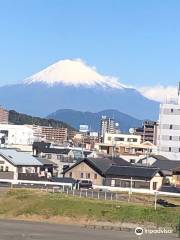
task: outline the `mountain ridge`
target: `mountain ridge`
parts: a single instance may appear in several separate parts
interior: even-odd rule
[[[79,125],[89,125],[91,131],[99,131],[101,117],[104,115],[108,117],[114,118],[117,123],[119,123],[120,127],[123,132],[128,132],[129,128],[134,127],[140,127],[142,124],[142,120],[137,119],[132,117],[128,115],[113,109],[109,109],[105,110],[95,113],[87,111],[86,112],[78,111],[71,109],[60,109],[55,112],[48,115],[47,118],[52,118],[56,120],[60,120],[60,119],[66,122],[77,129],[79,129]]]

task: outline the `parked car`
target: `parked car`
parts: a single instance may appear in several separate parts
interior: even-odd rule
[[[77,185],[78,183],[79,188],[93,189],[92,188],[92,181],[91,180],[81,179],[83,180],[78,180]]]

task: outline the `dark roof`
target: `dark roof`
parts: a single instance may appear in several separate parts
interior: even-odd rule
[[[157,160],[169,160],[169,159],[161,155],[149,155],[148,158],[152,158],[151,157]],[[145,160],[147,158],[145,157],[144,157],[141,159],[136,163],[141,164],[142,164],[142,160]]]
[[[176,193],[180,193],[180,188],[178,188],[174,186],[167,186],[169,185],[165,186],[166,185],[162,186],[159,190],[159,191],[166,192]]]
[[[118,177],[131,178],[131,177],[136,179],[151,179],[159,170],[158,168],[146,167],[139,166],[135,166],[131,165],[133,166],[111,166],[106,172],[106,177]]]
[[[169,160],[169,159],[161,155],[150,155],[150,157],[152,157],[156,159],[157,160]]]
[[[45,148],[44,150],[43,148],[43,153],[47,153],[62,154],[68,154],[71,150],[72,149],[61,148],[63,149],[59,148]]]
[[[73,165],[69,168],[64,171],[64,173],[65,173],[71,169],[78,165],[82,162],[84,162],[93,169],[101,175],[104,176],[106,172],[110,167],[114,165],[119,166],[125,166],[131,165],[130,163],[121,158],[116,158],[112,159],[108,158],[86,158],[79,161]]]
[[[50,165],[57,166],[57,164],[45,158],[37,158],[39,162],[40,161],[43,165]]]
[[[33,150],[35,148],[40,150],[41,151],[45,149],[45,148],[49,148],[51,144],[52,143],[47,143],[43,141],[39,142],[34,142],[33,145]]]
[[[150,166],[155,167],[156,167],[162,170],[172,170],[178,167],[180,167],[180,161],[178,160],[179,161],[171,160],[158,160],[156,161]]]

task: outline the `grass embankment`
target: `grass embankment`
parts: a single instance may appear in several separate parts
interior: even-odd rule
[[[153,206],[145,206],[144,204],[140,204],[121,202],[115,202],[86,199],[68,196],[58,193],[46,193],[35,190],[11,190],[6,193],[0,195],[0,218],[18,218],[23,217],[23,219],[30,219],[34,217],[32,216],[40,217],[40,219],[50,219],[54,217],[67,217],[76,221],[83,219],[86,221],[99,221],[122,222],[137,223],[141,224],[146,223],[151,223],[157,226],[170,226],[175,227],[177,223],[180,216],[180,208],[168,208],[158,207],[156,211],[154,210]]]

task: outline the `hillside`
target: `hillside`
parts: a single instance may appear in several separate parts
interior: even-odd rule
[[[101,118],[104,115],[108,117],[113,117],[119,124],[121,131],[126,132],[132,127],[137,127],[141,126],[142,122],[142,121],[123,113],[116,110],[111,110],[113,109],[101,111],[96,113],[88,112],[77,111],[69,109],[61,109],[47,116],[47,118],[51,119],[60,120],[66,122],[72,126],[77,129],[79,129],[79,125],[84,124],[90,125],[89,126],[91,131],[99,131],[100,124]]]
[[[63,128],[74,129],[74,128],[64,122],[58,120],[42,118],[38,117],[34,117],[26,114],[15,112],[17,111],[11,110],[9,112],[9,122],[20,125],[27,124],[32,125],[49,126]]]

